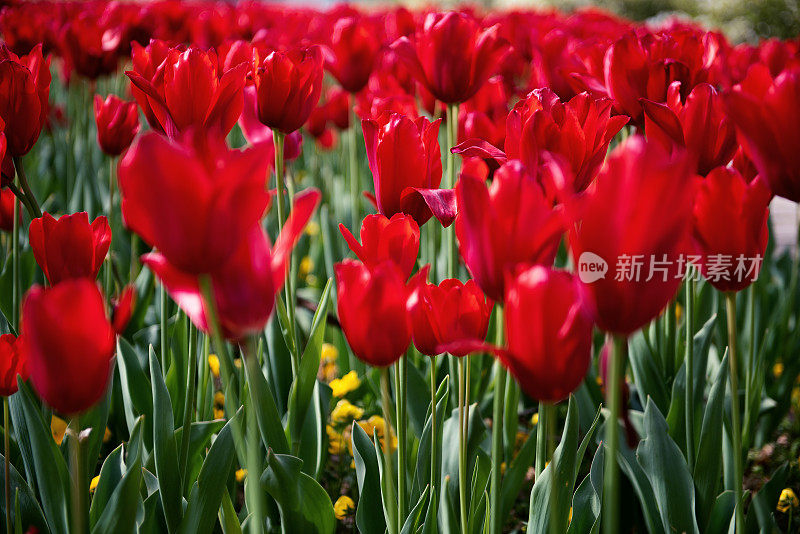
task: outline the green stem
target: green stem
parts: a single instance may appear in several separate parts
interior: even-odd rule
[[[458,460],[459,486],[460,522],[462,533],[466,533],[468,528],[467,503],[467,441],[468,437],[467,433],[466,420],[469,414],[465,413],[466,405],[466,381],[465,358],[458,358],[459,398],[458,410],[459,424],[459,456]]]
[[[10,475],[10,431],[11,429],[9,411],[9,402],[8,397],[3,397],[3,404],[4,426],[4,462],[5,488],[6,532],[13,533],[11,520]]]
[[[108,299],[113,293],[113,289],[112,285],[113,281],[111,264],[113,252],[113,225],[115,178],[115,160],[111,157],[109,168],[109,194],[107,218],[109,227],[111,229],[112,239],[107,255],[104,276],[104,288]]]
[[[71,422],[70,437],[72,438],[71,451],[72,485],[72,534],[83,534],[87,531],[86,526],[86,496],[87,488],[81,436],[81,428],[79,416],[75,415]]]
[[[169,350],[167,338],[167,293],[164,284],[162,283],[159,290],[160,312],[160,338],[161,360],[162,372],[164,376],[167,376],[169,360]]]
[[[547,422],[548,414],[545,403],[539,402],[537,411],[538,415],[536,445],[535,468],[535,476],[537,480],[545,468],[547,455]]]
[[[250,405],[247,410],[247,471],[248,475],[246,488],[248,505],[253,506],[253,513],[255,520],[251,520],[251,534],[261,534],[264,514],[263,515],[264,506],[259,486],[260,474],[262,472],[260,434],[256,414],[258,403],[258,393],[253,386],[254,381],[250,381]],[[257,354],[254,348],[253,338],[249,338],[246,345],[247,349],[244,357],[248,376],[252,377],[256,373],[262,373],[258,360]]]
[[[492,427],[491,474],[491,483],[490,494],[492,514],[490,520],[490,534],[498,534],[502,532],[503,521],[501,499],[501,484],[502,480],[501,467],[503,459],[503,434],[504,406],[507,372],[497,358],[494,363],[494,372],[496,377],[493,402]],[[504,334],[503,307],[499,304],[496,308],[496,335],[495,342],[498,347],[503,346]]]
[[[198,282],[203,300],[204,308],[209,328],[220,363],[225,386],[231,385],[235,378],[235,370],[232,365],[233,361],[222,333],[218,318],[215,298],[212,281],[209,275],[202,275],[198,277]],[[236,390],[231,386],[227,394],[233,394]]]
[[[448,104],[447,110],[446,127],[446,151],[447,171],[445,185],[445,189],[452,189],[455,185],[457,170],[456,171],[457,160],[456,155],[449,150],[456,144],[457,136],[459,104],[456,103],[452,104]],[[456,278],[458,253],[455,239],[454,228],[443,229],[446,237],[447,255],[447,278]]]
[[[360,216],[360,188],[357,155],[358,130],[357,125],[357,116],[355,112],[355,95],[350,95],[351,110],[351,124],[347,134],[348,168],[351,200],[352,218],[352,231],[356,236],[358,234],[361,217]]]
[[[735,528],[736,534],[742,534],[744,527],[744,516],[742,508],[743,486],[742,437],[740,418],[738,369],[736,310],[736,294],[732,292],[725,292],[729,346],[729,362],[731,397],[732,438],[731,440],[734,458]]]
[[[437,485],[437,421],[436,413],[437,401],[436,359],[436,356],[431,356],[430,369],[431,408],[431,436],[430,459],[431,466],[430,481],[430,494],[432,497],[436,495],[435,489]]]
[[[395,486],[391,448],[391,406],[389,386],[389,369],[386,367],[381,369],[381,383],[382,405],[384,416],[384,448],[385,470],[386,478],[383,485],[386,491],[387,499],[386,508],[388,515],[388,527],[389,534],[398,534],[399,532],[397,517],[397,507],[393,505],[396,501],[395,492]]]
[[[670,302],[667,308],[665,320],[665,324],[667,336],[667,344],[666,351],[667,357],[674,367],[677,358],[676,347],[677,330],[676,309],[677,301],[673,298]]]
[[[196,333],[194,328],[187,319],[189,335],[187,365],[188,365],[186,393],[184,409],[180,455],[180,465],[182,476],[182,486],[184,495],[189,482],[188,463],[188,454],[190,442],[192,417],[194,412],[195,395],[195,391],[197,380],[197,368],[198,366],[196,350]]]
[[[694,305],[695,283],[693,277],[688,277],[686,281],[685,330],[685,348],[686,382],[685,405],[687,462],[690,472],[694,471],[695,451],[694,428],[694,355],[693,347],[694,329]]]
[[[35,218],[41,217],[42,213],[38,203],[30,187],[25,173],[23,164],[20,156],[14,156],[13,161],[19,181],[21,187],[29,204],[29,207],[32,213],[32,219],[35,215]]]
[[[20,205],[19,201],[15,201],[13,211],[12,248],[12,325],[17,335],[19,334],[19,324],[20,302],[21,291],[20,290],[20,248],[19,244],[20,230],[19,220],[20,210],[19,212]]]
[[[407,408],[408,362],[408,352],[396,363],[395,374],[396,385],[395,389],[397,397],[396,403],[398,442],[398,521],[400,525],[404,524],[407,513],[406,474],[407,453],[406,446]]]
[[[619,427],[622,400],[621,395],[621,386],[627,347],[627,338],[620,335],[614,335],[613,347],[608,364],[606,391],[606,403],[610,413],[606,423],[606,444],[603,503],[604,507],[604,532],[613,533],[619,532],[619,489],[620,481],[617,457],[620,436]]]
[[[761,397],[761,390],[755,391],[752,375],[755,371],[755,347],[756,343],[755,334],[755,289],[752,283],[748,288],[748,315],[749,345],[744,378],[745,384],[745,410],[743,422],[743,446],[745,450],[749,449],[751,441],[750,433],[751,423],[753,416],[751,408],[753,396],[760,399]]]
[[[549,496],[549,504],[552,511],[549,529],[551,534],[562,534],[564,531],[561,524],[561,515],[556,512],[558,505],[558,496],[556,490],[556,474],[554,465],[549,473],[551,490]],[[555,438],[556,416],[556,409],[555,405],[549,403],[544,406],[547,413],[547,427],[548,443]],[[552,462],[552,452],[548,451],[548,457]]]

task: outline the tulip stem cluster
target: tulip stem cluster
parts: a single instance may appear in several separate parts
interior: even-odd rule
[[[407,453],[406,442],[407,412],[408,358],[408,350],[407,353],[395,363],[395,376],[396,410],[398,437],[398,519],[399,524],[403,524],[407,513],[407,501],[406,478]]]
[[[468,523],[467,506],[467,465],[468,425],[467,421],[469,417],[468,409],[467,386],[467,365],[466,356],[458,358],[458,368],[459,386],[458,390],[459,404],[458,410],[459,426],[459,457],[458,462],[459,484],[460,523],[462,532],[467,532]]]
[[[743,466],[742,435],[740,415],[738,368],[738,353],[736,315],[736,292],[725,292],[727,322],[729,342],[729,360],[731,403],[731,420],[732,424],[731,441],[734,459],[734,481],[736,534],[743,532],[744,526],[744,515],[742,507],[743,491]]]
[[[19,184],[24,194],[25,201],[32,218],[38,218],[42,216],[42,213],[38,203],[31,189],[27,179],[21,156],[13,156],[14,167],[19,180]]]
[[[606,389],[606,405],[610,413],[606,421],[606,443],[603,500],[603,516],[604,532],[619,532],[619,494],[620,478],[617,458],[620,436],[620,427],[619,423],[622,403],[621,388],[626,359],[627,345],[627,337],[622,335],[613,335],[613,347],[608,365]]]
[[[72,527],[71,532],[74,534],[83,534],[86,530],[86,488],[86,481],[84,455],[82,444],[80,417],[76,414],[72,419],[68,433],[71,439],[72,494]]]
[[[494,361],[495,389],[493,401],[491,465],[491,482],[490,493],[491,503],[490,534],[498,534],[502,532],[503,521],[501,499],[501,484],[502,480],[501,467],[503,460],[503,438],[504,406],[507,372],[498,359]],[[498,304],[495,309],[496,329],[496,346],[502,346],[504,339],[504,331],[503,310],[502,306]]]

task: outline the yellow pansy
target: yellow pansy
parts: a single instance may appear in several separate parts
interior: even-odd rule
[[[332,421],[336,424],[345,424],[360,418],[363,414],[363,409],[359,408],[348,401],[342,398],[337,404],[333,410],[331,416]]]
[[[235,473],[235,478],[238,484],[239,483],[243,483],[247,476],[247,470],[245,469],[238,469]]]
[[[784,488],[781,493],[776,509],[780,512],[785,513],[791,508],[795,508],[799,506],[800,502],[794,492],[791,488]]]
[[[360,386],[361,382],[355,371],[350,371],[341,378],[332,380],[329,384],[332,390],[333,397],[340,398],[355,390]]]
[[[348,496],[342,495],[335,501],[334,508],[335,516],[338,520],[342,520],[355,510],[355,504],[353,500]]]
[[[51,418],[51,432],[54,440],[56,444],[60,446],[64,438],[66,432],[67,426],[67,422],[57,416],[53,415]]]
[[[214,403],[213,410],[215,419],[224,419],[224,411],[225,399],[224,395],[221,391],[217,391],[214,395]]]
[[[219,378],[220,374],[220,362],[218,356],[214,354],[210,354],[208,357],[208,363],[210,370],[212,374],[215,378]]]
[[[346,449],[346,443],[343,434],[338,432],[330,425],[326,425],[326,431],[329,442],[328,452],[332,455],[342,455]]]

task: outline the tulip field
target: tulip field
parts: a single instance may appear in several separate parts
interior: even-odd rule
[[[0,387],[3,409],[0,467],[1,533],[551,534],[800,533],[800,247],[777,236],[776,224],[798,226],[770,209],[800,200],[800,37],[737,43],[720,31],[677,16],[636,22],[606,11],[341,4],[317,8],[255,2],[11,0],[0,9]]]

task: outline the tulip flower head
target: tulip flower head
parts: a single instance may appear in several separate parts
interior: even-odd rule
[[[58,220],[45,212],[42,217],[32,220],[29,229],[29,238],[34,257],[51,285],[55,285],[64,280],[80,278],[95,280],[110,247],[112,235],[106,216],[97,217],[90,225],[87,212],[82,212],[61,216]]]
[[[361,244],[343,224],[339,224],[340,231],[347,242],[349,247],[364,264],[371,268],[375,267],[384,261],[389,260],[396,264],[407,280],[415,266],[419,250],[420,234],[419,228],[414,219],[409,216],[398,213],[389,218],[379,214],[368,215],[362,221],[360,234],[361,238]]]
[[[114,95],[109,95],[104,101],[99,95],[95,95],[94,104],[95,118],[97,126],[97,137],[98,143],[103,152],[110,156],[118,156],[129,147],[139,129],[139,122],[138,109],[136,103],[123,101]]]
[[[50,57],[43,58],[41,45],[37,45],[27,56],[18,57],[2,44],[0,48],[0,116],[6,125],[4,130],[7,140],[7,150],[13,156],[22,156],[28,153],[36,142],[47,118],[50,81]]]
[[[358,17],[343,17],[335,22],[329,48],[325,49],[325,66],[344,89],[352,94],[360,91],[366,86],[378,55],[380,44],[374,31],[367,23],[367,19]]]
[[[0,396],[7,397],[14,394],[18,389],[17,377],[24,381],[29,378],[29,373],[27,359],[27,353],[24,347],[24,340],[21,336],[16,338],[13,334],[4,334],[0,336]]]

